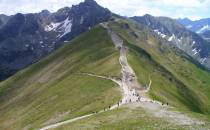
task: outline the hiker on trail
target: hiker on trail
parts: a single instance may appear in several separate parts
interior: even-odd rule
[[[119,108],[119,104],[120,104],[118,101],[118,106]]]
[[[109,106],[109,110],[111,107],[112,106]]]
[[[167,101],[167,105],[168,107],[168,103]]]
[[[131,102],[132,102],[131,98],[130,101]]]

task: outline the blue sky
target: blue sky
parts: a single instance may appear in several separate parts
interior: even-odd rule
[[[210,16],[210,0],[96,0],[99,4],[105,7],[118,14],[125,16],[140,16],[146,14],[151,14],[155,16],[166,16],[176,18],[182,17],[181,18],[187,17],[193,19],[193,20],[203,18],[209,18]],[[7,14],[9,15],[14,14],[18,12],[25,13],[32,13],[39,12],[44,9],[48,9],[49,11],[53,12],[59,9],[60,8],[67,6],[71,7],[72,4],[77,4],[85,0],[0,0],[0,14]]]

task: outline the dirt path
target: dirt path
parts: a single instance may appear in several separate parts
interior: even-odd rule
[[[40,129],[38,130],[47,130],[59,127],[60,126],[70,123],[75,121],[89,117],[95,114],[90,114],[88,115],[87,115],[79,117],[69,120],[58,123],[47,126]]]
[[[115,33],[108,28],[107,25],[101,25],[106,28],[111,36],[112,40],[116,47],[116,48],[120,50],[120,56],[119,61],[122,68],[121,72],[122,76],[121,80],[118,80],[111,77],[107,77],[88,73],[82,73],[82,74],[90,76],[92,76],[109,80],[111,80],[119,85],[123,93],[123,97],[120,103],[118,104],[113,105],[110,109],[111,110],[116,108],[122,105],[129,104],[130,107],[136,107],[136,106],[145,108],[147,110],[152,114],[157,117],[161,117],[164,118],[169,119],[169,121],[175,122],[182,125],[193,125],[197,124],[200,125],[205,123],[200,121],[193,119],[179,112],[171,111],[169,110],[169,106],[162,105],[162,103],[157,101],[154,101],[149,98],[148,97],[146,93],[148,92],[151,86],[152,82],[151,78],[150,81],[149,85],[147,89],[143,89],[143,87],[139,85],[135,73],[131,67],[128,63],[127,58],[127,49],[123,44],[123,40]],[[47,130],[51,129],[56,128],[63,125],[79,120],[92,116],[96,114],[104,112],[104,110],[101,111],[97,113],[90,114],[72,119],[62,122],[54,124],[44,127],[38,130]]]
[[[166,119],[169,121],[182,125],[201,125],[205,124],[205,123],[196,119],[194,119],[183,114],[179,112],[168,110],[173,107],[171,107],[167,105],[163,105],[161,102],[152,100],[147,96],[147,92],[149,91],[151,87],[152,81],[149,76],[149,78],[150,82],[146,89],[139,85],[135,73],[131,67],[128,63],[126,55],[127,51],[126,47],[123,44],[123,40],[120,40],[120,37],[110,30],[111,31],[112,39],[115,44],[117,48],[120,48],[120,63],[122,67],[122,85],[124,92],[123,100],[127,103],[128,101],[132,102],[136,102],[132,104],[145,108],[147,110],[152,114],[157,117],[161,117]],[[139,99],[140,97],[140,101]]]
[[[38,130],[47,130],[59,127],[60,126],[73,122],[79,120],[92,116],[96,114],[97,114],[110,110],[112,110],[118,107],[127,103],[128,102],[122,102],[118,104],[116,104],[110,107],[110,109],[108,109],[104,110],[106,111],[102,110],[97,113],[94,113],[86,115],[72,119],[65,121],[61,122],[46,126]],[[89,76],[96,77],[104,79],[111,80],[116,83],[122,88],[122,84],[121,80],[119,80],[109,77],[97,75],[88,73],[78,73],[81,75],[87,75]],[[126,100],[126,98],[124,97],[122,98]]]

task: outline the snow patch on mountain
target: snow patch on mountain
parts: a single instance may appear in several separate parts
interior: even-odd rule
[[[47,32],[54,31],[56,30],[58,26],[60,26],[61,23],[50,23],[49,25],[45,26],[44,30]]]
[[[27,49],[30,45],[29,44],[25,44],[25,46]]]
[[[196,43],[194,40],[192,43],[192,48]]]
[[[69,17],[63,22],[62,26],[58,29],[61,29],[63,33],[63,34],[59,36],[60,38],[71,32],[72,26],[72,20],[69,19]]]
[[[46,28],[44,28],[46,32],[54,31],[59,33],[60,34],[56,37],[59,38],[60,38],[71,32],[72,26],[72,19],[71,21],[69,17],[67,17],[64,21],[55,23],[51,23],[48,25],[44,27]]]
[[[210,26],[208,25],[203,26],[200,30],[197,31],[198,35],[199,34],[204,32],[210,30]]]
[[[196,55],[198,52],[196,48],[195,48],[191,51],[195,54],[192,55]]]
[[[179,37],[174,34],[170,35],[169,36],[164,34],[157,29],[155,30],[153,30],[158,36],[162,38],[167,40],[169,43],[173,43],[177,47],[182,50],[186,50],[187,54],[189,54],[193,57],[199,57],[200,55],[201,49],[200,49],[194,46],[197,44],[195,40],[193,40],[188,43],[188,41],[186,44],[186,40],[190,40],[187,38],[183,37]],[[207,64],[205,63],[209,60],[206,58],[200,58],[198,61],[202,64]],[[208,27],[210,26],[206,26],[205,29]]]
[[[161,36],[163,38],[165,38],[167,35],[164,34],[158,30],[154,30],[154,32]]]
[[[84,20],[84,19],[83,15],[80,20],[80,24],[83,24]]]
[[[201,64],[204,64],[206,62],[207,58],[201,58],[200,61]]]
[[[174,34],[170,37],[169,37],[168,41],[170,42],[171,41],[174,39],[175,39],[175,35]]]

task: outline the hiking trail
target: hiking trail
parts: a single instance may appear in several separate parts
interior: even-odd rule
[[[150,99],[147,95],[152,83],[152,80],[149,78],[150,81],[148,87],[146,89],[139,84],[135,73],[132,68],[129,64],[127,60],[127,54],[128,48],[125,48],[127,47],[123,45],[123,39],[110,29],[107,24],[101,24],[103,27],[107,29],[116,48],[120,50],[120,55],[119,62],[122,68],[121,70],[122,76],[120,80],[110,77],[102,76],[94,74],[86,73],[81,73],[81,74],[105,79],[110,80],[118,84],[120,87],[122,91],[122,99],[119,104],[114,104],[116,105],[111,106],[109,110],[112,110],[122,105],[128,104],[130,108],[131,107],[140,107],[144,108],[154,116],[169,119],[169,121],[175,122],[181,125],[192,125],[196,124],[198,125],[202,125],[205,123],[204,122],[193,119],[179,112],[168,110],[172,107],[165,105],[164,106],[161,102]],[[51,129],[56,128],[63,125],[79,120],[104,112],[106,111],[102,110],[98,112],[86,115],[68,120],[50,125],[44,127],[38,130],[47,130]]]

